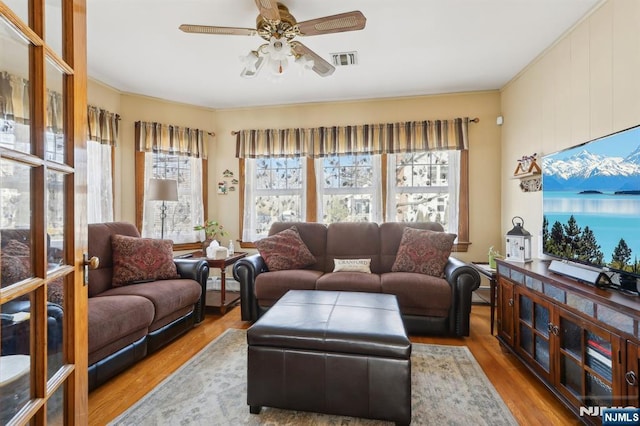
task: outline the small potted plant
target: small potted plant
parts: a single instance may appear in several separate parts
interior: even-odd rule
[[[488,253],[489,267],[493,269],[496,269],[496,264],[495,259],[498,258],[502,258],[502,256],[499,252],[495,250],[493,246],[491,246]]]
[[[214,220],[206,220],[204,224],[194,226],[193,230],[199,231],[201,230],[205,232],[205,241],[203,241],[203,253],[206,253],[206,249],[211,243],[214,239],[215,241],[217,237],[222,237],[229,234],[224,230],[224,227],[218,222]]]

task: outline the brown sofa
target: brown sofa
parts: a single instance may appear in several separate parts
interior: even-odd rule
[[[397,298],[407,332],[419,334],[436,334],[458,336],[468,336],[472,292],[480,286],[480,276],[474,268],[451,256],[445,267],[443,278],[423,274],[406,272],[391,272],[405,226],[442,232],[443,228],[438,223],[334,223],[327,226],[317,223],[295,222],[277,222],[271,228],[268,235],[273,235],[295,225],[302,239],[315,258],[317,263],[303,269],[269,271],[263,258],[258,254],[251,255],[237,262],[233,269],[234,277],[240,283],[241,297],[241,316],[244,321],[255,321],[289,290],[335,290],[395,294]],[[335,259],[356,259],[371,258],[371,275],[359,272],[333,272]]]
[[[180,278],[154,281],[116,287],[112,286],[113,262],[111,237],[115,234],[140,238],[138,230],[133,224],[122,222],[111,223],[90,224],[88,228],[88,246],[89,256],[97,256],[100,261],[99,268],[89,271],[88,335],[89,388],[93,389],[139,360],[187,331],[204,318],[204,306],[209,268],[204,259],[174,259]]]

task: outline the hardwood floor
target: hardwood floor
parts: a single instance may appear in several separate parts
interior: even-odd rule
[[[471,335],[466,338],[445,338],[417,336],[411,336],[412,342],[468,346],[478,362],[517,420],[520,425],[577,425],[582,423],[568,410],[512,355],[503,352],[494,336],[490,336],[490,311],[487,305],[473,305],[471,317]],[[245,329],[250,325],[240,320],[240,310],[236,307],[229,311],[223,316],[208,313],[204,322],[166,347],[148,357],[95,390],[89,394],[89,425],[105,425],[133,404],[225,330],[229,328]]]

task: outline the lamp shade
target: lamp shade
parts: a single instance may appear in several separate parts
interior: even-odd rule
[[[159,179],[153,178],[149,180],[148,192],[147,190],[148,200],[171,201],[178,201],[177,180],[171,179]]]

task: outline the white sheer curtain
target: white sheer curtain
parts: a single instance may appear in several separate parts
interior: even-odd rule
[[[314,165],[316,177],[316,190],[317,212],[318,222],[323,222],[326,213],[325,210],[324,196],[329,194],[334,195],[363,195],[370,194],[370,200],[369,213],[366,221],[379,223],[383,222],[383,218],[381,172],[381,155],[371,155],[372,174],[371,179],[373,185],[364,187],[332,188],[327,188],[325,185],[326,178],[324,174],[324,158],[315,158]],[[356,217],[351,216],[344,219],[352,221],[364,219],[361,217]]]
[[[447,221],[448,225],[446,231],[450,233],[458,234],[459,213],[458,209],[460,194],[460,155],[461,151],[457,150],[448,151],[449,164],[448,179],[448,206],[447,210],[448,214]],[[393,171],[396,167],[396,158],[397,154],[388,154],[387,159],[387,188],[386,211],[386,221],[390,222],[397,221],[397,194],[400,192],[396,182],[396,175]]]
[[[185,168],[181,170],[173,170],[165,176],[153,176],[154,160],[159,155],[149,152],[145,152],[145,174],[144,181],[146,195],[150,178],[159,178],[176,179],[178,183],[178,202],[165,202],[167,215],[164,226],[164,238],[172,240],[175,244],[195,242],[201,240],[201,231],[194,231],[192,227],[204,223],[204,209],[202,179],[202,158],[180,156],[180,165],[185,164]],[[141,233],[143,237],[160,238],[161,220],[160,216],[162,201],[152,201],[145,198],[143,205],[143,221]]]
[[[112,146],[93,141],[87,141],[87,168],[89,172],[87,176],[88,223],[94,223],[109,222],[114,221],[112,169]]]
[[[242,237],[242,241],[249,242],[255,241],[262,237],[257,235],[257,218],[258,214],[255,199],[256,175],[256,160],[247,158],[245,161],[244,209]]]

